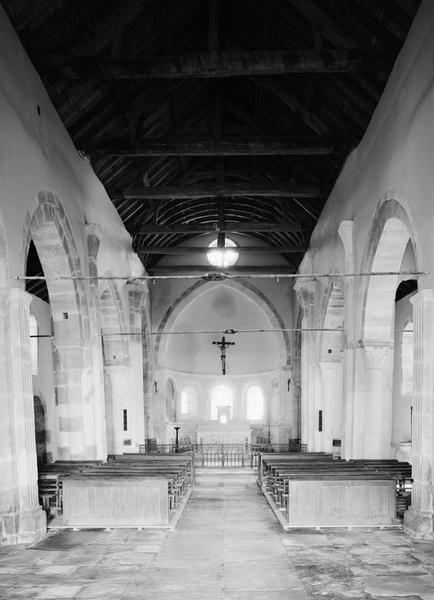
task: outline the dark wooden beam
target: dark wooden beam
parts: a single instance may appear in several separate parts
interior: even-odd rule
[[[250,76],[251,80],[256,84],[259,85],[271,93],[275,97],[279,99],[284,105],[288,107],[302,119],[313,131],[319,135],[324,136],[330,135],[330,129],[329,125],[325,123],[323,119],[305,106],[304,101],[295,95],[288,87],[283,85],[277,78],[269,78]]]
[[[290,198],[294,197],[313,198],[323,198],[326,194],[325,190],[321,190],[318,186],[310,185],[290,185],[286,183],[259,184],[247,183],[233,183],[227,182],[223,185],[213,184],[203,184],[192,187],[188,186],[163,186],[144,188],[132,188],[126,189],[123,193],[123,198],[133,200],[186,200],[200,198],[237,197]]]
[[[306,136],[302,137],[298,136],[252,136],[243,138],[211,139],[202,138],[179,140],[135,140],[131,143],[124,139],[116,139],[100,138],[80,140],[77,144],[80,150],[91,156],[156,157],[161,156],[256,156],[267,155],[271,156],[306,155],[326,155],[347,150],[351,147],[351,140],[330,137]]]
[[[216,248],[203,247],[187,246],[153,247],[144,247],[138,246],[135,251],[140,255],[163,255],[200,254],[204,255]],[[230,250],[234,250],[240,254],[279,254],[302,253],[306,252],[307,248],[303,246],[290,245],[290,246],[275,247],[261,246],[256,246],[229,248]]]
[[[278,222],[239,223],[231,222],[226,222],[224,227],[219,228],[217,222],[211,223],[195,223],[171,225],[144,224],[130,230],[130,233],[138,235],[156,235],[177,234],[181,235],[186,234],[199,235],[203,234],[216,233],[222,231],[226,233],[244,233],[267,232],[308,232],[312,230],[312,227],[305,226],[296,223]]]
[[[250,75],[272,75],[306,73],[345,73],[363,70],[382,70],[390,68],[391,64],[387,55],[380,55],[369,50],[316,50],[308,49],[289,51],[224,51],[163,57],[141,58],[82,56],[78,57],[59,55],[43,55],[38,58],[37,65],[39,69],[53,69],[62,71],[64,75],[73,79],[84,77],[96,77],[102,79],[172,79],[195,78],[220,78]]]

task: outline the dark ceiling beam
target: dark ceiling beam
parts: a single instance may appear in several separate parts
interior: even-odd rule
[[[322,198],[326,195],[325,191],[317,186],[311,185],[291,185],[287,183],[254,184],[252,183],[235,183],[227,182],[223,185],[213,184],[202,184],[194,186],[163,186],[144,188],[131,188],[124,190],[123,195],[124,199],[137,200],[188,200],[198,198],[215,198],[222,197],[226,198],[235,197],[267,197],[274,198],[278,197],[287,198],[295,197],[310,198]]]
[[[186,234],[197,235],[215,233],[221,231],[228,233],[244,233],[267,232],[304,232],[311,231],[312,227],[304,226],[296,223],[280,222],[262,222],[248,223],[226,222],[222,228],[219,228],[217,222],[211,223],[194,223],[167,225],[147,224],[141,225],[133,229],[130,229],[130,233],[138,235],[157,235],[174,234],[181,235]]]
[[[80,29],[81,33],[77,38],[72,46],[69,50],[71,55],[94,55],[107,48],[116,36],[119,28],[119,23],[126,25],[138,17],[139,13],[147,7],[148,3],[139,2],[138,0],[128,0],[117,6],[112,10],[102,11],[98,23],[93,25],[87,22],[85,27]],[[87,11],[79,1],[74,8],[79,12],[81,18],[81,22],[85,22]]]
[[[350,140],[329,137],[307,136],[303,137],[297,136],[251,136],[243,138],[211,139],[202,138],[179,140],[134,140],[130,142],[124,139],[107,139],[103,138],[87,139],[81,139],[77,144],[80,150],[92,156],[156,157],[161,156],[255,156],[268,155],[272,156],[305,155],[326,155],[347,150],[352,145]]]
[[[304,102],[295,95],[286,87],[282,85],[278,79],[271,78],[257,77],[252,76],[250,80],[264,88],[281,101],[286,106],[299,116],[312,130],[319,135],[330,135],[330,128],[321,118],[308,108],[305,106]]]
[[[290,5],[301,15],[310,22],[315,22],[320,26],[322,34],[327,40],[337,47],[352,50],[356,49],[357,43],[353,35],[345,30],[341,29],[341,24],[334,19],[324,10],[320,7],[312,0],[286,0],[286,3]],[[378,103],[380,92],[377,85],[366,75],[359,73],[357,77],[365,92],[369,94]]]
[[[140,255],[145,255],[149,254],[156,255],[163,255],[168,254],[172,255],[191,254],[206,254],[216,248],[205,247],[183,246],[168,246],[155,247],[157,246],[145,247],[139,246],[136,251]],[[289,245],[277,247],[257,246],[229,248],[234,250],[239,254],[277,254],[300,253],[306,252],[307,247],[298,245]]]
[[[289,51],[224,51],[208,53],[188,54],[176,56],[144,58],[82,56],[78,57],[59,55],[41,55],[37,60],[39,69],[53,69],[62,71],[65,76],[75,79],[82,77],[96,77],[102,79],[173,79],[196,78],[220,78],[250,75],[272,75],[310,73],[346,73],[363,70],[383,70],[390,67],[390,61],[386,54],[380,55],[372,51],[351,49],[317,50],[308,49]]]
[[[235,105],[231,102],[227,102],[226,105],[227,109],[238,119],[247,126],[250,130],[255,132],[260,135],[263,135],[263,130],[252,117],[251,117],[241,108]],[[289,159],[291,166],[297,170],[306,180],[317,183],[318,179],[316,174],[302,165],[294,159]],[[320,139],[328,139],[326,138],[317,138]],[[287,158],[284,162],[288,162]]]

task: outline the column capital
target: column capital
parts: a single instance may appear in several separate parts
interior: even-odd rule
[[[17,287],[10,288],[10,299],[15,303],[19,304],[24,307],[29,307],[34,297],[29,293],[22,289]]]
[[[85,225],[85,229],[87,241],[88,254],[90,258],[96,259],[98,254],[102,233],[101,228],[96,223]]]
[[[418,291],[410,298],[410,302],[414,305],[415,305],[419,303],[430,302],[434,302],[434,289],[422,289]]]
[[[297,278],[294,286],[294,290],[297,294],[301,305],[303,309],[307,308],[309,305],[313,305],[315,300],[316,284],[316,279],[312,277],[301,278]]]
[[[366,363],[367,369],[383,369],[392,356],[393,355],[394,345],[393,341],[362,340],[361,339],[359,346],[363,348],[365,352]]]
[[[100,226],[96,223],[89,223],[85,225],[85,229],[86,235],[87,237],[94,236],[100,240],[102,236],[102,230]]]
[[[133,298],[141,304],[145,298],[149,295],[149,287],[148,282],[143,280],[139,281],[133,279],[133,280],[126,282],[126,287],[128,291],[128,295]]]

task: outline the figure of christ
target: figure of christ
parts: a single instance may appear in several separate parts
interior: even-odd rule
[[[211,344],[216,345],[220,347],[221,353],[222,375],[226,375],[226,348],[231,345],[235,345],[235,342],[226,342],[224,335],[221,340],[222,341],[215,341]]]

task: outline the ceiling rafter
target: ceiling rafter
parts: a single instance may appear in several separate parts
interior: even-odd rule
[[[325,2],[318,0],[207,0],[159,0],[99,0],[75,3],[58,0],[35,3],[2,1],[74,142],[90,156],[93,166],[132,236],[136,251],[157,247],[159,254],[145,254],[146,268],[154,269],[165,248],[189,245],[193,235],[216,235],[218,227],[243,238],[245,246],[306,247],[312,229],[348,153],[362,137],[419,4],[419,0],[332,0]],[[37,67],[49,56],[60,56],[60,69]],[[69,78],[71,60],[87,71],[81,79]],[[138,189],[151,198],[143,199],[124,198],[121,191]],[[282,254],[290,269],[296,269],[301,254]],[[305,198],[298,195],[308,189],[319,192]],[[98,69],[113,70],[109,76]]]
[[[251,75],[258,76],[309,73],[346,73],[365,70],[387,70],[390,66],[391,60],[387,54],[381,54],[368,50],[347,49],[323,50],[301,49],[287,52],[271,51],[224,51],[163,57],[143,57],[73,56],[69,58],[62,55],[41,55],[37,57],[38,67],[42,70],[58,70],[63,76],[73,80],[83,78],[97,78],[105,80],[174,79],[197,78],[220,78]]]

